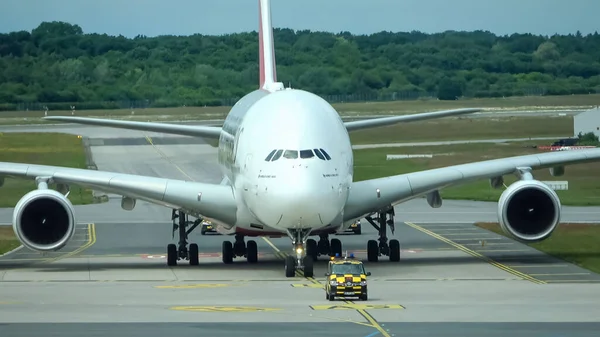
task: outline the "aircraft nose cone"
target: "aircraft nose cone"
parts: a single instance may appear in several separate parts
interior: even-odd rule
[[[270,226],[281,228],[296,228],[301,227],[308,228],[321,227],[332,222],[342,209],[343,205],[343,199],[338,190],[331,182],[327,182],[321,175],[310,175],[297,169],[286,176],[278,177],[277,182],[264,196],[259,207],[262,211],[255,212],[258,218]]]

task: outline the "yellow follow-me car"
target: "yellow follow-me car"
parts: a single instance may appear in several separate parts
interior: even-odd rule
[[[203,220],[201,226],[201,235],[205,235],[207,233],[217,233],[216,229],[209,220]]]
[[[353,253],[341,259],[336,253],[336,257],[332,257],[328,264],[327,274],[327,282],[325,287],[326,299],[333,301],[337,297],[357,297],[365,301],[368,299],[367,288],[367,276],[371,276],[371,272],[366,272],[362,261],[354,259]]]

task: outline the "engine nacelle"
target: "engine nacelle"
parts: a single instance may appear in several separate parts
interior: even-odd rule
[[[510,235],[520,241],[528,243],[541,241],[547,239],[557,227],[560,222],[561,210],[561,205],[560,200],[555,191],[547,185],[539,181],[538,180],[520,180],[510,185],[502,194],[498,203],[498,219],[501,227],[505,233]]]
[[[30,192],[23,196],[15,206],[13,216],[13,229],[17,237],[23,246],[36,251],[55,251],[64,247],[74,235],[75,231],[75,223],[74,208],[71,202],[62,194],[54,190],[46,189],[38,189]]]

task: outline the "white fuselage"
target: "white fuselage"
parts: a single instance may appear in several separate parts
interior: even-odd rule
[[[219,161],[229,182],[232,186],[240,207],[250,215],[251,221],[284,233],[289,229],[308,229],[315,230],[331,225],[338,227],[342,224],[343,212],[353,175],[353,153],[348,133],[337,111],[328,103],[317,95],[301,90],[286,89],[270,93],[263,90],[257,90],[243,97],[231,110],[224,123],[219,143]],[[239,216],[237,225],[248,228],[248,224],[238,223],[245,218]]]

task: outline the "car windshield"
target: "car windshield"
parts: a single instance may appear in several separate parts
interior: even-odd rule
[[[335,264],[333,265],[332,266],[332,274],[364,274],[364,269],[363,265],[359,264]]]

